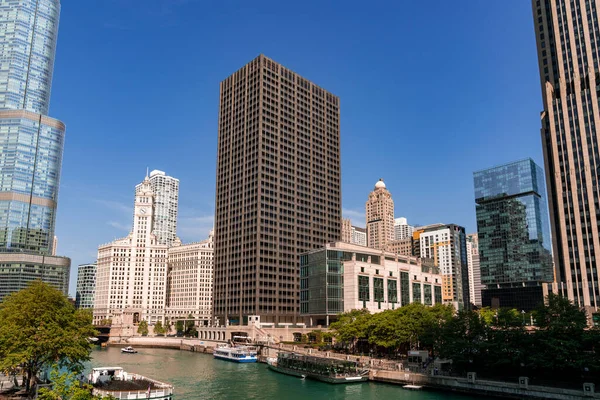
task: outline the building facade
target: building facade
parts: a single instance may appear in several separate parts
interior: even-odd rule
[[[173,177],[167,176],[165,172],[157,170],[152,170],[149,175],[149,180],[151,188],[154,194],[154,211],[153,232],[156,236],[160,244],[165,244],[171,247],[177,238],[176,230],[177,226],[179,188],[179,180]],[[141,183],[136,186],[136,195],[143,184]]]
[[[83,264],[78,266],[78,270],[76,290],[76,308],[81,309],[90,309],[94,307],[94,302],[96,283],[96,276],[97,266],[95,262],[90,264]]]
[[[52,78],[57,41],[60,6],[60,0],[24,0],[20,1],[0,0],[0,251],[3,255],[3,281],[27,283],[33,277],[48,277],[63,273],[64,264],[68,259],[63,257],[53,258],[42,257],[52,254],[65,132],[65,125],[60,121],[48,116]],[[67,293],[68,272],[65,285],[63,279],[48,278],[47,282]],[[28,261],[23,264],[24,257]]]
[[[543,301],[543,283],[553,282],[550,230],[547,214],[546,195],[543,171],[530,158],[473,173],[474,181],[481,276],[481,282],[485,287],[483,294],[483,305],[515,308],[529,311]]]
[[[412,239],[413,234],[414,230],[414,226],[408,225],[406,217],[401,217],[394,220],[394,240]]]
[[[600,29],[597,13],[600,4],[598,0],[585,1],[549,0],[532,0],[543,104],[541,133],[547,182],[556,280],[555,289],[589,312],[597,312],[600,305],[600,265],[594,251],[600,250],[600,206],[599,194],[600,162],[599,137],[596,126],[600,126],[599,97],[598,91],[600,69],[598,52],[596,44]]]
[[[442,276],[442,295],[444,303],[451,304],[458,310],[466,308],[470,308],[469,283],[467,260],[465,228],[454,224],[434,224],[416,228],[413,237],[413,242],[418,248],[418,257],[432,260],[433,264],[440,269]]]
[[[482,290],[480,266],[479,252],[478,235],[476,233],[466,235],[467,262],[469,281],[469,286],[470,300],[471,304],[477,307],[482,307]]]
[[[352,226],[351,231],[351,239],[350,243],[359,245],[363,246],[367,246],[367,236],[366,229],[364,228],[359,227],[355,226]]]
[[[396,254],[400,255],[409,256],[413,256],[413,241],[412,236],[409,238],[394,240],[388,243],[386,247],[386,251]]]
[[[366,220],[367,242],[368,247],[376,249],[385,249],[388,242],[394,240],[394,203],[391,195],[382,179],[380,179],[375,185],[374,189],[369,195],[366,205]]]
[[[132,313],[134,323],[145,320],[152,325],[159,321],[164,322],[167,278],[167,245],[159,243],[157,238],[153,231],[154,194],[147,178],[137,192],[134,207],[134,221],[132,231],[127,237],[100,246],[98,252],[95,299],[94,304],[94,323],[98,324],[103,320],[117,318],[126,313]]]
[[[341,242],[326,244],[323,248],[301,255],[300,268],[300,312],[308,326],[323,325],[327,326],[337,318],[338,314],[356,309],[367,309],[372,313],[397,308],[414,302],[429,305],[442,303],[442,278],[437,267],[424,267],[416,257],[400,256],[387,252]]]
[[[264,322],[294,323],[298,316],[298,272],[299,254],[341,238],[340,144],[340,103],[339,98],[261,54],[220,84],[220,101],[215,212],[214,316],[223,324],[246,324],[249,316],[260,316]]]
[[[172,320],[184,319],[192,315],[199,325],[211,325],[213,273],[213,256],[214,250],[213,231],[205,241],[181,245],[178,241],[168,251],[168,265],[166,307],[166,319]]]

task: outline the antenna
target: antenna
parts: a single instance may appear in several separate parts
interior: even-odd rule
[[[146,179],[150,178],[149,177],[149,168],[147,167]]]

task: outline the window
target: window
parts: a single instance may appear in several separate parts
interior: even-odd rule
[[[397,303],[398,299],[397,290],[397,281],[393,279],[388,279],[387,281],[388,301],[388,302],[393,304]]]
[[[401,301],[401,306],[408,305],[410,302],[410,287],[409,276],[408,272],[401,272],[400,275],[400,279]]]
[[[424,288],[424,304],[427,305],[432,305],[432,294],[431,285],[424,285],[423,290]]]
[[[442,302],[442,288],[439,286],[435,286],[434,289],[434,295],[435,303],[437,304],[441,304]]]
[[[374,301],[379,302],[383,302],[384,300],[384,285],[383,278],[375,278],[373,279],[374,287]]]
[[[413,290],[413,302],[416,303],[421,303],[421,283],[417,282],[413,282],[412,286]]]
[[[369,301],[369,277],[367,276],[358,276],[358,288],[359,294],[358,292],[359,301]]]

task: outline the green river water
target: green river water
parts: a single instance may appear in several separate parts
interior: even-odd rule
[[[222,399],[291,399],[329,400],[344,399],[385,400],[390,399],[413,400],[464,400],[477,398],[447,393],[428,391],[408,391],[400,386],[370,382],[357,384],[335,385],[288,376],[268,370],[266,364],[239,364],[213,359],[212,355],[167,349],[138,349],[138,354],[122,354],[119,348],[112,348],[93,350],[91,363],[93,367],[102,366],[123,367],[126,371],[136,373],[172,384],[175,389],[175,398],[179,400]]]

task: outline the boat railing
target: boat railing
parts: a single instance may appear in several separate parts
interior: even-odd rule
[[[120,400],[125,399],[147,399],[162,398],[173,394],[172,388],[164,388],[158,389],[150,390],[150,394],[148,397],[148,391],[112,391],[100,389],[95,389],[94,393],[101,396],[111,396],[115,398]]]
[[[163,382],[134,373],[127,373],[128,379],[129,380],[144,380],[150,382],[152,382],[156,387],[161,389],[168,388],[172,388],[172,386]]]

